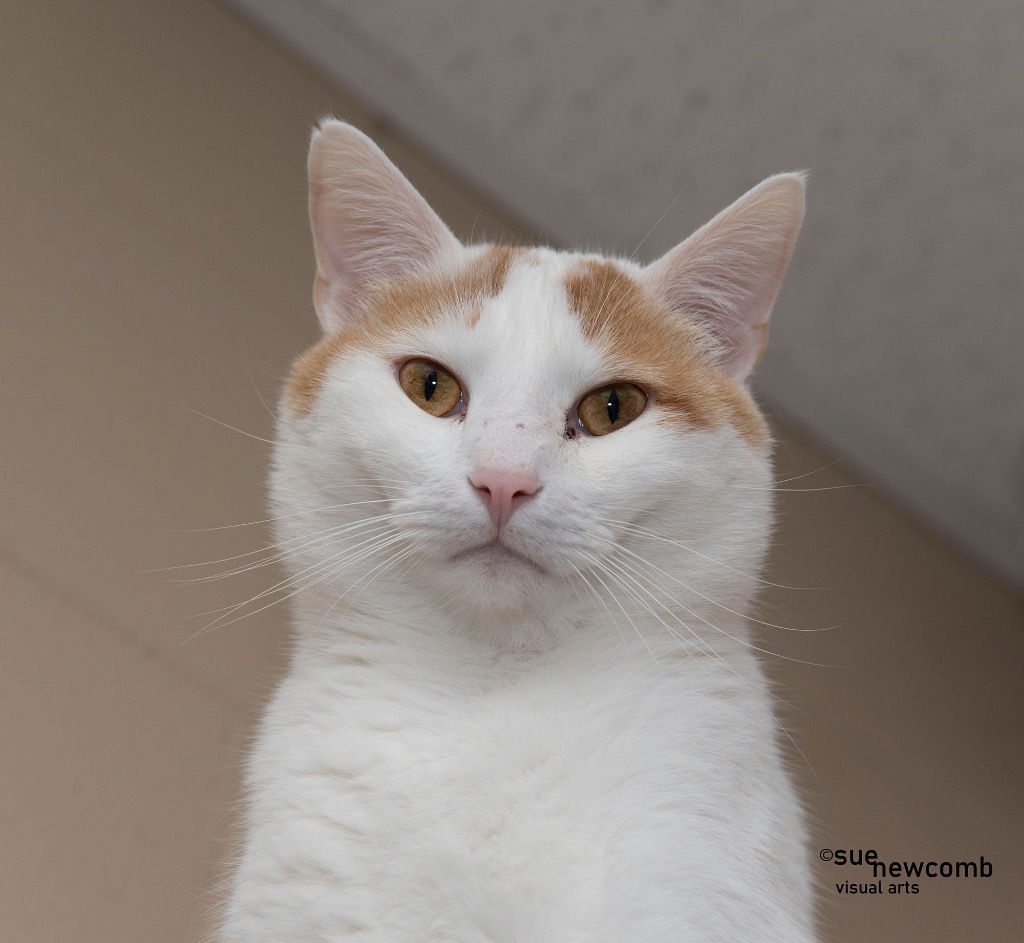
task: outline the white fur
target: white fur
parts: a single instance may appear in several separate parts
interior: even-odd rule
[[[486,301],[475,328],[454,317],[396,338],[371,354],[349,350],[334,360],[310,415],[299,419],[283,406],[271,482],[278,537],[299,591],[294,597],[295,648],[290,672],[269,705],[249,764],[246,833],[220,938],[227,943],[321,943],[355,940],[463,943],[768,943],[806,943],[814,939],[802,813],[779,757],[779,730],[745,622],[770,529],[771,472],[767,455],[730,429],[684,431],[651,405],[633,424],[602,438],[565,438],[566,417],[584,393],[607,380],[606,353],[583,337],[560,286],[571,256],[540,249],[538,264],[514,267],[501,295]],[[536,566],[507,555],[459,554],[484,542],[493,531],[486,506],[467,479],[478,463],[538,469],[542,488],[512,515],[504,540]],[[470,396],[465,418],[434,418],[409,401],[397,383],[395,364],[409,355],[433,358],[458,374]]]

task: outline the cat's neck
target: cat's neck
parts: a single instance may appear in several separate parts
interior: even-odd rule
[[[687,659],[748,650],[746,620],[736,612],[697,613],[688,611],[685,621],[626,598],[610,605],[596,598],[575,600],[558,611],[479,614],[446,605],[415,586],[401,582],[339,603],[326,592],[304,594],[295,609],[295,646],[292,666],[298,671],[348,664],[404,674],[407,669],[419,679],[461,677],[484,684],[562,663],[577,665],[626,665],[643,673],[664,673]]]
[[[297,644],[310,648],[319,647],[334,651],[339,647],[380,646],[415,651],[441,651],[451,647],[484,661],[497,659],[526,660],[547,654],[579,635],[584,625],[590,633],[600,634],[599,613],[590,605],[567,605],[558,610],[478,611],[436,598],[411,582],[400,581],[350,600],[333,601],[329,592],[305,593],[296,608]]]

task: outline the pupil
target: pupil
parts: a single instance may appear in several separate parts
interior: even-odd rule
[[[430,400],[436,390],[438,383],[437,371],[433,369],[427,374],[424,385],[424,395],[426,400]]]
[[[607,405],[609,420],[613,424],[616,422],[619,411],[619,401],[616,390],[612,389],[608,396]]]

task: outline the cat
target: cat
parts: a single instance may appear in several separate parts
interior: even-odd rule
[[[316,263],[314,302],[324,338],[296,361],[282,398],[270,483],[277,542],[288,569],[295,641],[290,669],[266,710],[247,769],[245,829],[218,937],[224,943],[334,943],[351,940],[480,943],[809,942],[816,939],[803,814],[779,753],[780,729],[746,624],[773,518],[769,431],[746,386],[766,341],[768,319],[803,218],[804,175],[771,176],[653,264],[552,249],[462,245],[382,151],[352,125],[328,119],[313,134],[309,156],[310,212]]]

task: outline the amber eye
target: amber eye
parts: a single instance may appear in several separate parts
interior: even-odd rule
[[[593,391],[586,395],[579,404],[578,413],[581,424],[591,435],[602,436],[617,430],[630,423],[642,413],[647,403],[647,395],[638,387],[628,382]]]
[[[423,410],[435,416],[443,416],[452,411],[459,403],[462,396],[462,389],[455,377],[443,367],[430,361],[422,359],[412,359],[403,364],[399,371],[399,381],[403,389],[410,399]]]

